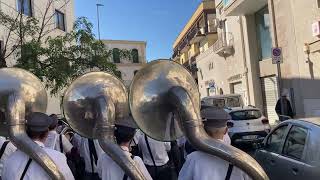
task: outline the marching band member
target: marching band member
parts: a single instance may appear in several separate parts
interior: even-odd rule
[[[137,156],[132,155],[130,152],[130,144],[133,139],[135,135],[136,130],[136,126],[133,121],[131,117],[129,119],[119,120],[116,125],[115,135],[118,146],[119,145],[126,155],[133,159],[133,160],[138,169],[139,168],[147,180],[152,180],[152,179],[145,166],[141,158]],[[118,165],[105,153],[103,153],[101,157],[98,161],[98,168],[97,166],[99,177],[103,180],[125,180],[130,179]]]
[[[52,120],[50,125],[49,127],[49,131],[48,136],[45,143],[44,143],[46,147],[56,150],[65,154],[71,152],[71,150],[73,147],[69,140],[62,134],[58,134],[56,130],[58,122],[58,120],[56,116],[54,115],[50,115],[51,120]]]
[[[186,161],[181,170],[179,174],[179,180],[233,180],[245,180],[250,179],[247,174],[238,168],[230,164],[226,161],[215,156],[199,151],[195,151],[188,155]],[[230,118],[229,114],[222,109],[212,107],[210,108],[206,108],[201,111],[201,115],[204,120],[204,127],[207,133],[210,137],[219,141],[224,142],[223,140],[224,136],[227,132],[227,122]],[[208,171],[208,166],[210,168]]]
[[[29,137],[39,146],[43,148],[44,150],[57,166],[60,171],[63,175],[66,180],[74,180],[73,174],[68,166],[65,155],[59,152],[44,146],[44,142],[45,142],[48,135],[49,130],[49,126],[51,123],[52,119],[47,116],[46,114],[35,112],[26,117],[27,122],[26,125],[26,132]],[[34,161],[26,154],[20,150],[17,150],[5,161],[2,174],[2,180],[17,180],[24,179],[33,180],[38,179],[45,180],[49,180],[51,179],[42,167]]]

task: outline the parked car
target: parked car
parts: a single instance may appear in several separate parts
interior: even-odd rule
[[[288,120],[281,123],[268,135],[260,145],[261,147],[255,151],[255,159],[261,164],[271,180],[278,180],[282,179],[299,180],[303,179],[308,180],[316,180],[320,179],[320,118],[309,119]]]
[[[239,107],[243,106],[243,103],[241,95],[237,94],[230,94],[228,95],[222,95],[210,96],[202,98],[201,103],[202,101],[202,105],[212,106],[221,108],[228,107]]]
[[[225,108],[225,111],[228,112],[231,117],[231,121],[228,121],[229,135],[231,139],[231,141],[233,145],[245,144],[251,144],[255,142],[261,142],[270,131],[271,128],[268,119],[262,115],[261,111],[257,108],[250,106],[246,106],[248,107],[243,107]]]

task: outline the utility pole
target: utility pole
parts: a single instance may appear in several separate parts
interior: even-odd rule
[[[271,17],[271,23],[273,40],[273,47],[278,48],[279,48],[277,32],[276,20],[275,15],[274,0],[268,0],[268,7],[270,11],[269,10]],[[280,115],[284,115],[284,102],[282,99],[283,87],[282,80],[281,67],[281,63],[283,63],[279,61],[275,64],[277,65],[278,87],[278,94],[280,102],[281,111]],[[281,121],[281,119],[279,116],[279,120]],[[287,118],[286,116],[285,118]]]
[[[99,15],[100,17],[99,11],[99,7],[105,6],[102,4],[97,3],[96,5],[97,7],[97,14],[98,28],[98,36],[99,40],[101,40],[100,35],[100,18]]]

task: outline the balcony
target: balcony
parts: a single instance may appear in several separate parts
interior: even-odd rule
[[[193,28],[189,35],[190,38],[191,36],[190,43],[191,44],[197,43],[201,41],[206,37],[205,32],[205,28],[200,28],[194,27],[196,28]]]
[[[227,16],[236,16],[253,14],[267,5],[267,0],[225,0],[223,1],[224,5],[224,15]]]
[[[234,47],[233,49],[234,41],[233,34],[229,32],[223,32],[218,34],[218,39],[213,45],[213,51],[217,54],[221,56],[226,57],[232,55],[234,52]]]

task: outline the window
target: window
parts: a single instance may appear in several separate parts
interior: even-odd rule
[[[284,136],[285,138],[286,131],[288,126],[286,125],[284,126],[282,126],[277,129],[269,136],[267,141],[266,148],[268,151],[275,152],[279,152],[280,149],[283,141]]]
[[[238,111],[230,113],[230,115],[232,118],[232,120],[247,120],[258,119],[262,116],[260,111],[256,110],[246,110],[244,111]]]
[[[139,63],[139,54],[137,49],[133,49],[131,52],[131,56],[132,56],[133,63]]]
[[[293,126],[288,134],[284,147],[283,152],[283,154],[289,157],[291,157],[295,159],[301,159],[303,152],[306,140],[307,134],[307,130],[303,128],[297,126]]]
[[[120,71],[116,71],[115,74],[118,78],[122,79],[122,72]]]
[[[21,13],[28,16],[32,16],[32,7],[31,0],[17,0],[18,10]]]
[[[268,8],[266,5],[266,7],[262,9],[255,14],[256,25],[257,37],[260,54],[260,60],[267,59],[271,57],[272,39],[271,40],[270,29],[270,21]]]
[[[224,7],[228,6],[228,4],[233,0],[223,0],[223,5]]]
[[[114,63],[120,63],[120,50],[118,48],[114,48],[112,54],[113,52],[113,59]]]
[[[134,73],[135,76],[136,74],[138,71],[139,70],[135,70]]]
[[[66,30],[65,25],[65,17],[64,13],[61,12],[57,10],[55,12],[56,24],[56,28],[57,28],[64,31]]]

